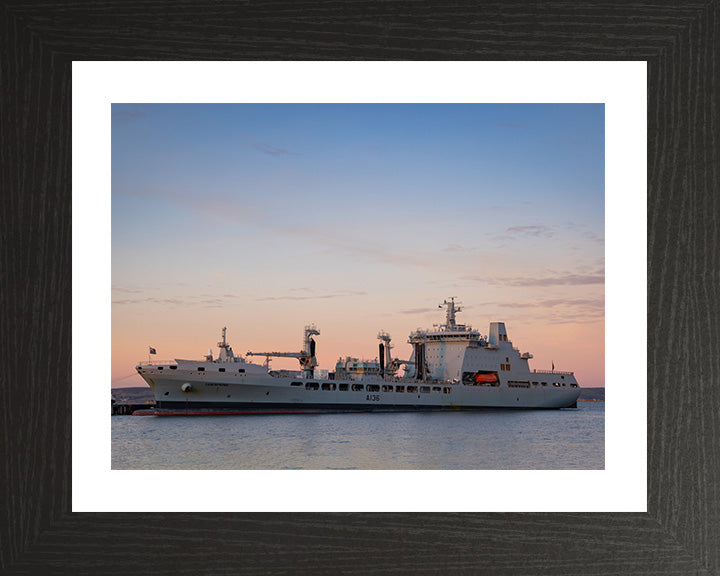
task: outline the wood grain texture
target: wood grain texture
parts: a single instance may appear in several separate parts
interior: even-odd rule
[[[515,575],[720,574],[720,245],[719,1],[552,2],[354,2],[126,1],[58,2],[6,2],[0,5],[0,259],[0,572],[10,574],[149,574],[442,573]],[[71,61],[89,59],[128,60],[151,59],[399,59],[403,60],[624,59],[648,60],[648,514],[74,514],[70,513],[71,289]]]

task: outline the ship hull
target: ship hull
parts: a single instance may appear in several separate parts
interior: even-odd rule
[[[300,414],[380,413],[397,412],[428,412],[451,411],[527,410],[558,409],[558,407],[517,406],[509,407],[467,406],[438,406],[397,404],[385,405],[346,404],[342,405],[332,404],[309,404],[300,406],[296,404],[276,404],[268,403],[264,405],[241,403],[237,403],[220,405],[212,403],[197,403],[187,404],[180,402],[164,403],[160,407],[132,412],[134,415],[143,416],[153,415],[158,416],[170,416],[263,415]],[[577,408],[574,403],[565,408]]]
[[[373,382],[363,381],[300,380],[267,376],[213,378],[209,375],[186,373],[168,378],[148,370],[142,375],[154,391],[158,411],[165,411],[169,414],[204,413],[234,413],[238,414],[293,413],[389,412],[471,410],[492,408],[519,409],[555,409],[575,406],[580,389],[566,385],[530,386],[526,388],[513,388],[504,383],[494,386],[475,386],[446,382],[423,382],[403,380],[387,381],[379,380]],[[362,390],[352,390],[353,386],[362,386]],[[141,411],[142,416],[151,411]]]

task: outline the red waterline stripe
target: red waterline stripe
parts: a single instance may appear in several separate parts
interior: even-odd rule
[[[136,416],[204,416],[227,415],[265,415],[288,414],[315,414],[324,413],[324,411],[312,411],[308,410],[302,411],[237,411],[223,410],[219,411],[177,410],[137,410],[131,415]]]

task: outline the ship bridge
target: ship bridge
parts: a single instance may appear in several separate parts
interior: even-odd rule
[[[478,342],[480,345],[487,340],[477,331],[472,329],[472,326],[464,324],[458,324],[456,321],[456,313],[462,311],[462,307],[454,301],[456,297],[451,297],[450,301],[446,300],[437,307],[440,308],[446,307],[446,322],[443,324],[437,324],[433,325],[433,330],[426,330],[418,329],[414,332],[410,334],[408,342],[412,344],[423,343],[430,341],[450,341],[465,340]]]
[[[430,378],[438,378],[453,379],[450,375],[457,372],[457,367],[462,364],[466,349],[488,347],[488,340],[469,325],[456,323],[456,314],[463,309],[456,301],[454,296],[437,306],[441,308],[446,307],[446,320],[444,324],[434,325],[432,330],[426,330],[418,329],[410,334],[408,342],[413,345],[413,352],[409,363],[413,366],[406,372],[411,376],[421,380],[426,380]]]

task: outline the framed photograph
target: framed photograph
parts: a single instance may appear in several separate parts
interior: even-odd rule
[[[95,573],[156,572],[437,572],[443,570],[516,574],[716,573],[720,564],[717,548],[718,500],[711,489],[717,482],[717,423],[714,415],[716,287],[717,262],[703,247],[712,245],[717,215],[711,194],[719,180],[708,159],[716,155],[717,98],[709,88],[717,76],[709,53],[718,23],[717,4],[668,9],[652,6],[572,9],[527,7],[527,23],[511,23],[515,34],[489,40],[486,33],[503,30],[506,9],[490,9],[391,17],[376,7],[354,26],[361,14],[335,14],[318,5],[332,26],[293,35],[293,18],[261,8],[179,8],[186,29],[181,42],[172,27],[147,35],[148,23],[161,23],[165,15],[144,8],[142,16],[119,14],[107,7],[92,13],[62,4],[40,10],[19,5],[3,10],[4,76],[17,79],[2,95],[4,188],[10,191],[2,297],[8,371],[3,473],[5,522],[0,529],[0,568],[8,573],[49,572]],[[451,79],[463,78],[468,88],[500,78],[498,70],[511,71],[507,85],[540,87],[536,103],[559,101],[548,94],[564,80],[568,102],[604,102],[606,123],[605,160],[647,157],[647,223],[643,220],[645,183],[631,168],[606,186],[622,193],[605,199],[607,212],[618,216],[606,239],[621,258],[607,258],[607,291],[628,302],[615,317],[606,316],[608,398],[618,425],[608,417],[605,469],[578,471],[571,481],[555,472],[501,471],[446,472],[339,471],[333,476],[316,470],[282,471],[270,476],[262,470],[207,472],[112,470],[107,402],[110,334],[109,180],[99,182],[97,197],[76,195],[110,170],[108,148],[112,103],[138,102],[132,87],[143,83],[167,90],[155,102],[195,102],[188,93],[177,99],[178,89],[225,76],[226,89],[242,86],[244,102],[287,102],[282,85],[300,86],[292,102],[317,102],[317,74],[332,77],[325,102],[347,101],[348,82],[359,95],[379,75],[389,91],[403,85],[416,96],[396,96],[394,102],[424,102],[420,87],[438,90],[436,101],[451,105]],[[200,58],[249,60],[442,59],[448,62],[364,63],[250,63],[126,62],[139,56],[150,61],[166,58],[175,44],[179,61]],[[396,22],[423,30],[427,41],[403,40],[393,33],[378,47],[379,22]],[[80,118],[105,118],[86,133],[100,134],[94,157],[78,147],[87,140]],[[604,98],[590,99],[582,92],[608,72],[627,92],[604,83]],[[447,18],[454,35],[438,31],[439,19]],[[137,254],[138,266],[155,266],[151,256]],[[112,100],[91,98],[111,86]],[[234,31],[208,37],[208,26]],[[636,124],[647,130],[647,139],[637,140]],[[456,90],[458,105],[468,103],[467,94]],[[588,62],[540,63],[547,58]],[[265,18],[273,22],[272,30],[255,24]],[[340,48],[352,36],[358,48]],[[643,104],[619,111],[623,101]],[[633,92],[646,84],[646,98]],[[299,42],[290,54],[291,36]]]
[[[74,377],[75,398],[96,406],[97,418],[75,419],[75,511],[112,511],[108,488],[120,481],[129,495],[131,478],[136,477],[135,510],[183,511],[172,488],[150,496],[141,487],[150,476],[175,477],[170,486],[186,485],[182,468],[211,485],[219,475],[250,488],[247,492],[198,494],[183,505],[199,511],[645,511],[644,419],[626,405],[614,402],[608,412],[607,467],[604,403],[581,403],[574,411],[456,413],[467,408],[558,408],[578,406],[579,385],[604,384],[605,316],[609,332],[645,322],[645,281],[639,277],[631,290],[621,281],[622,269],[641,270],[646,259],[644,238],[625,223],[645,220],[645,63],[187,63],[74,63],[74,72],[74,160],[99,168],[74,181],[75,203],[89,214],[75,228],[76,292],[84,303],[105,292],[82,264],[112,251],[112,315],[102,299],[75,314],[75,333],[112,329],[111,349],[106,341],[88,354],[97,364],[85,364],[88,375],[112,363],[114,377],[152,386],[158,407],[146,414],[195,415],[256,413],[256,418],[155,420],[107,416],[104,396],[91,377]],[[379,378],[377,333],[408,334],[420,321],[428,325],[441,325],[409,336],[425,355],[424,377],[417,368],[419,354],[394,343],[405,372]],[[608,366],[627,375],[623,391],[644,404],[645,364],[629,363],[615,342],[608,343]],[[515,486],[504,493],[425,491],[435,473],[446,483]],[[487,326],[464,324],[469,312],[451,297],[434,302],[437,289],[466,293],[473,312],[497,321]],[[300,348],[300,328],[309,321],[318,322],[302,345],[309,361],[316,341],[318,364],[306,374],[292,350]],[[608,496],[589,503],[566,498],[566,487],[580,482]],[[272,488],[285,482],[308,482],[326,487],[297,499]],[[217,330],[218,345],[198,364],[199,334],[201,326]],[[400,491],[358,499],[366,485],[399,485]],[[558,472],[540,495],[521,487],[542,482],[543,470]],[[112,428],[112,467],[100,457]],[[109,121],[112,125],[112,175],[101,172],[110,153]],[[230,320],[236,328],[228,341],[219,327]],[[522,342],[534,339],[539,366]],[[112,179],[112,193],[98,194],[98,184]],[[608,279],[605,283],[605,230],[608,226]],[[168,328],[175,336],[175,348],[168,361]],[[346,339],[363,350],[348,357]],[[184,103],[162,103],[180,92]],[[566,369],[576,360],[578,376]]]

